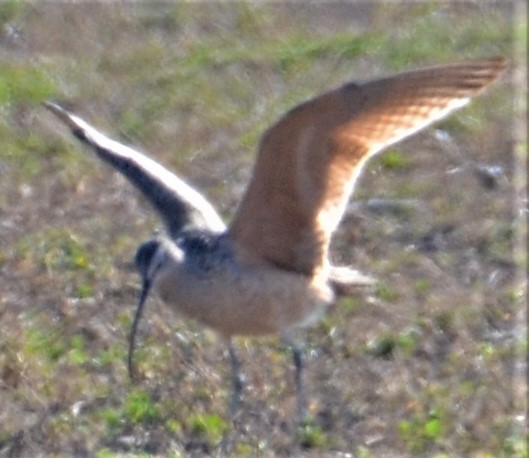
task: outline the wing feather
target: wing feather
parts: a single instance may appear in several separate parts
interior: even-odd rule
[[[362,84],[351,83],[315,98],[291,110],[263,135],[251,181],[229,229],[241,256],[248,262],[266,263],[310,275],[327,266],[327,256],[331,235],[338,225],[363,165],[369,157],[384,148],[416,132],[465,104],[501,74],[507,64],[503,58],[489,58],[408,72]]]
[[[126,177],[135,187],[139,189],[158,212],[165,224],[169,233],[174,236],[184,229],[189,228],[202,228],[211,230],[215,232],[221,232],[225,230],[225,225],[213,206],[198,192],[173,173],[145,155],[107,137],[78,117],[70,113],[58,105],[50,102],[43,104],[71,129],[74,135],[92,148],[101,159],[112,166]]]

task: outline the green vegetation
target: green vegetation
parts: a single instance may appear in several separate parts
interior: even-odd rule
[[[386,284],[380,282],[376,285],[375,292],[376,296],[382,300],[386,302],[393,302],[398,299],[398,292],[396,291],[390,286]]]
[[[135,424],[149,422],[159,419],[159,410],[154,403],[150,395],[142,390],[134,390],[129,392],[123,406],[123,416],[128,423]]]
[[[398,349],[405,355],[411,356],[416,349],[418,344],[419,335],[417,331],[413,329],[409,330],[405,330],[401,333],[396,335],[389,333],[381,336],[377,341],[370,344],[369,347],[369,353],[376,357],[387,358],[394,356],[394,352]]]
[[[50,98],[55,91],[55,85],[45,70],[41,68],[23,65],[19,65],[2,62],[0,65],[0,105],[7,105],[25,103],[34,103]]]
[[[425,415],[417,416],[411,420],[403,420],[398,425],[399,433],[404,441],[409,445],[410,449],[413,453],[424,453],[429,445],[439,443],[443,440],[443,421],[442,416],[438,410],[433,409]]]
[[[207,414],[209,415],[194,415],[189,420],[188,426],[193,434],[201,438],[211,445],[215,445],[219,444],[228,428],[228,424],[225,419],[222,418],[217,415]]]
[[[314,423],[314,421],[306,420],[298,429],[298,436],[301,446],[306,449],[319,448],[323,447],[325,445],[326,441],[325,435],[321,427]]]

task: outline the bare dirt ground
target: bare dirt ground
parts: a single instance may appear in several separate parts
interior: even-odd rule
[[[526,270],[524,176],[526,154],[518,136],[526,115],[519,103],[517,40],[527,32],[516,2],[324,3],[246,4],[234,3],[0,3],[0,130],[3,140],[0,163],[0,456],[218,456],[221,438],[228,430],[233,456],[416,456],[460,457],[525,456]],[[137,246],[160,225],[148,206],[123,179],[99,163],[38,104],[45,98],[65,102],[72,110],[113,136],[147,151],[205,193],[229,221],[249,177],[259,134],[292,105],[349,80],[362,80],[423,65],[497,54],[512,58],[513,65],[504,78],[460,113],[375,158],[367,168],[332,247],[335,262],[351,264],[378,279],[374,290],[358,299],[339,302],[319,324],[306,332],[307,384],[310,395],[310,422],[298,431],[294,425],[294,400],[290,354],[274,339],[236,341],[247,379],[243,413],[232,426],[224,413],[230,387],[226,350],[213,334],[183,320],[154,298],[149,301],[141,329],[137,358],[142,380],[134,385],[128,380],[125,362],[129,329],[140,283],[130,263]]]

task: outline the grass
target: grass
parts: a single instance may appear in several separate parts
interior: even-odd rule
[[[147,306],[136,356],[141,382],[130,383],[126,369],[127,339],[139,284],[130,262],[139,240],[147,239],[160,222],[140,197],[74,140],[39,106],[47,98],[66,102],[76,112],[112,136],[145,149],[207,194],[229,220],[249,178],[259,137],[265,128],[296,103],[351,79],[362,80],[400,70],[474,56],[511,55],[513,38],[525,34],[523,21],[515,22],[508,3],[372,3],[348,5],[216,3],[50,4],[9,1],[0,3],[0,22],[5,50],[0,59],[0,175],[2,226],[0,241],[0,371],[0,450],[4,454],[119,456],[195,456],[219,454],[221,438],[228,431],[238,456],[323,455],[342,452],[362,456],[527,456],[519,400],[526,384],[512,375],[527,347],[516,321],[525,302],[525,288],[513,277],[525,258],[513,252],[517,235],[512,198],[512,88],[503,81],[462,112],[436,126],[457,145],[451,149],[428,132],[397,146],[369,163],[354,199],[415,199],[421,205],[401,213],[360,211],[345,220],[333,248],[333,257],[372,274],[379,281],[372,295],[341,301],[307,336],[307,385],[310,395],[310,421],[297,430],[292,420],[295,409],[289,353],[273,339],[236,341],[247,381],[241,420],[233,426],[224,417],[230,389],[226,354],[220,341],[197,325],[183,321],[153,298]],[[482,188],[471,165],[501,166],[507,179],[493,190]]]
[[[0,104],[7,106],[14,104],[32,103],[44,100],[49,97],[56,91],[54,83],[46,72],[42,68],[23,65],[18,65],[10,63],[4,63],[0,68]]]

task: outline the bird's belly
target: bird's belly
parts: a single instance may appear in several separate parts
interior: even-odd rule
[[[334,295],[326,280],[323,281],[301,275],[267,267],[243,267],[230,265],[219,265],[205,274],[181,265],[169,271],[158,279],[157,286],[162,300],[187,316],[205,324],[226,337],[237,335],[262,335],[278,333],[282,334],[292,328],[306,326],[315,322],[333,300]]]

